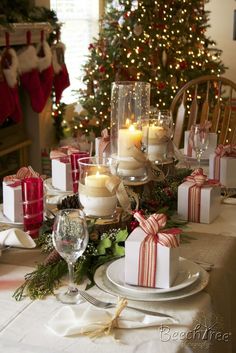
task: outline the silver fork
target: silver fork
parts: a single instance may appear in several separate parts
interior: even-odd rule
[[[86,292],[84,291],[79,290],[80,295],[87,301],[91,304],[95,306],[100,308],[107,309],[112,308],[118,306],[114,303],[108,302],[104,302],[92,296]],[[176,321],[178,321],[173,317],[167,314],[162,313],[139,308],[133,307],[128,305],[127,308],[141,312],[148,315],[155,316],[163,317],[172,319]]]

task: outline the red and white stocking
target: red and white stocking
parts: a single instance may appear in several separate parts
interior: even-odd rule
[[[51,93],[53,82],[53,72],[52,59],[52,55],[50,47],[46,41],[45,41],[41,36],[42,40],[40,44],[37,49],[38,63],[39,74],[41,86],[43,92],[44,98],[44,105],[46,105],[46,103]]]
[[[38,68],[38,58],[35,47],[29,44],[27,47],[20,51],[18,53],[19,66],[20,80],[22,86],[29,95],[31,103],[32,108],[35,112],[40,113],[43,109],[45,105],[45,101],[44,94],[42,89],[41,84]]]
[[[61,99],[62,94],[65,89],[70,86],[69,74],[68,73],[67,68],[65,64],[64,58],[65,46],[63,43],[59,42],[53,46],[52,49],[52,59],[54,74],[54,78],[53,83],[55,91],[56,97],[56,103],[59,103]]]
[[[12,48],[6,48],[2,55],[1,61],[2,79],[0,85],[0,122],[3,122],[8,117],[12,118],[13,121],[18,122],[22,120],[22,112],[20,102],[19,100],[17,74],[18,72],[18,61],[16,53]]]

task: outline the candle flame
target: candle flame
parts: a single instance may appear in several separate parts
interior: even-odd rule
[[[134,126],[135,125],[130,125],[129,127],[129,131],[134,132],[136,130]]]
[[[96,176],[99,176],[100,174],[98,170],[96,173]]]

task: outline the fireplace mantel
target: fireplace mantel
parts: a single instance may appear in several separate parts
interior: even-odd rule
[[[47,37],[53,29],[50,23],[46,22],[35,22],[33,23],[15,23],[9,24],[9,29],[8,27],[0,26],[0,46],[5,46],[6,41],[5,38],[5,33],[9,33],[10,45],[14,46],[15,45],[22,45],[26,44],[26,34],[29,30],[31,33],[31,43],[40,43],[41,31],[44,31],[45,37]]]

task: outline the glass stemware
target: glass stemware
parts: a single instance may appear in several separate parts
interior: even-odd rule
[[[88,243],[89,238],[85,214],[79,209],[65,209],[59,211],[56,216],[53,227],[52,237],[54,246],[57,251],[61,256],[68,264],[69,276],[69,283],[67,291],[64,293],[59,293],[57,296],[58,300],[66,304],[77,304],[83,301],[79,294],[79,292],[74,283],[74,265],[78,258],[82,255],[85,250]]]
[[[191,128],[191,130],[189,136],[189,143],[192,148],[195,152],[196,154],[196,158],[198,162],[198,167],[200,167],[201,159],[202,155],[205,150],[207,150],[209,143],[209,129],[206,127],[199,125],[193,125]]]

